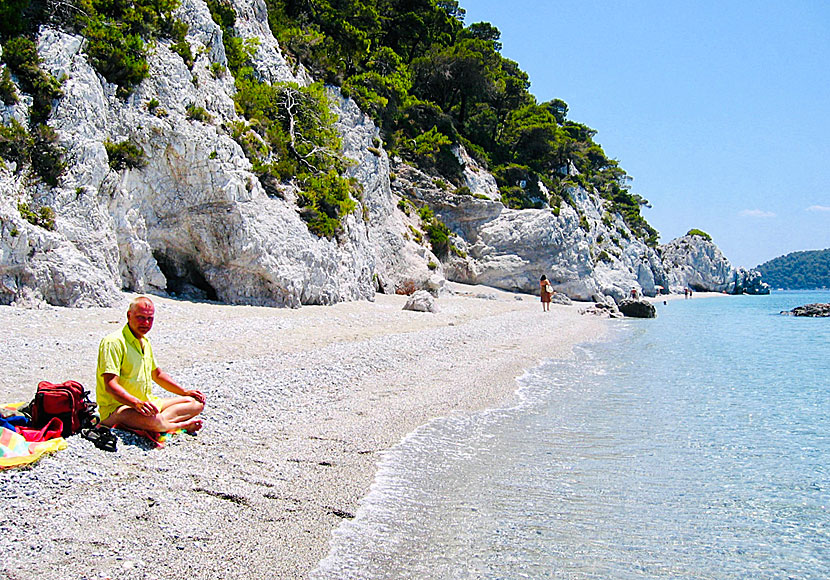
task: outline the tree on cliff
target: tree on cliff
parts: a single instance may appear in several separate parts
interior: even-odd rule
[[[630,177],[594,142],[595,130],[567,119],[568,105],[559,99],[540,104],[529,91],[529,79],[517,63],[501,56],[500,30],[485,21],[464,26],[464,11],[455,0],[280,0],[266,0],[272,31],[288,53],[319,76],[342,87],[380,125],[387,150],[460,185],[460,168],[451,147],[461,143],[496,175],[504,203],[512,207],[556,206],[569,201],[568,188],[577,184],[608,200],[611,211],[619,213],[636,235],[655,245],[658,233],[643,219],[639,208],[648,202],[630,192]],[[547,198],[535,184],[543,182],[551,194]],[[522,177],[516,181],[511,179],[521,172]]]

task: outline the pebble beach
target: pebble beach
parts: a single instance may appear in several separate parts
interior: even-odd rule
[[[436,417],[475,411],[509,402],[517,389],[516,377],[546,358],[569,358],[574,345],[603,337],[608,320],[579,314],[586,305],[554,306],[543,314],[538,297],[502,292],[489,288],[449,284],[454,293],[437,298],[438,313],[403,311],[406,296],[377,295],[375,301],[304,307],[294,310],[191,302],[155,297],[156,322],[149,336],[159,365],[184,386],[206,393],[205,427],[195,436],[180,434],[160,450],[132,434],[117,430],[118,450],[108,454],[79,436],[67,438],[68,449],[44,457],[31,467],[1,471],[0,576],[11,580],[304,578],[327,553],[332,530],[353,515],[372,482],[380,455],[419,426]],[[27,310],[0,305],[1,344],[0,403],[30,401],[39,381],[78,380],[94,393],[96,352],[101,337],[124,324],[127,304],[134,295],[124,294],[123,305],[113,308]]]

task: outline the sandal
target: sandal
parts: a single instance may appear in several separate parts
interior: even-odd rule
[[[110,452],[116,451],[116,445],[117,439],[110,429],[103,427],[96,428],[81,429],[81,436],[90,441],[99,449]]]

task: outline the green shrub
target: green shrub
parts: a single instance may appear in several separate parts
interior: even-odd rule
[[[118,96],[127,97],[137,85],[149,75],[149,65],[146,59],[146,46],[144,40],[137,34],[125,34],[120,27],[108,22],[93,21],[84,29],[83,34],[88,42],[86,49],[91,65],[110,82],[118,86]]]
[[[51,231],[55,229],[55,212],[50,206],[42,206],[36,210],[30,207],[28,203],[24,202],[18,202],[18,210],[22,218],[31,224]]]
[[[210,67],[211,72],[215,79],[223,78],[225,75],[227,70],[225,66],[220,63],[212,63]]]
[[[32,147],[30,157],[33,170],[46,184],[57,187],[60,176],[65,172],[64,150],[57,144],[58,138],[57,133],[48,125],[40,124],[34,130]]]
[[[136,169],[144,167],[147,163],[145,154],[142,148],[128,139],[117,143],[115,143],[108,139],[104,143],[107,153],[110,167],[117,171],[125,169]]]
[[[423,228],[430,242],[431,248],[434,254],[440,258],[444,258],[448,255],[450,248],[449,237],[451,233],[448,227],[436,217],[430,207],[425,205],[418,209],[418,213],[422,221]]]
[[[427,265],[429,269],[434,271],[435,270],[438,268],[438,264],[435,262],[431,260],[430,260]]]
[[[703,231],[698,229],[692,229],[687,232],[687,236],[697,236],[702,238],[707,241],[713,241],[710,235]]]
[[[194,57],[190,46],[185,37],[189,28],[189,25],[177,19],[172,22],[170,33],[170,37],[176,41],[170,47],[173,52],[179,54],[188,68],[192,69],[194,62]]]
[[[440,258],[445,258],[448,254],[450,246],[449,240],[450,230],[444,223],[437,219],[433,219],[433,221],[426,226],[426,232],[430,242],[433,253]]]
[[[19,171],[28,165],[37,176],[45,183],[52,186],[56,186],[65,169],[64,150],[57,144],[58,138],[55,130],[44,124],[38,125],[30,132],[16,120],[12,120],[9,126],[0,125],[0,158],[16,163]]]
[[[10,38],[24,33],[31,30],[32,24],[30,20],[26,18],[26,12],[32,9],[30,0],[3,0],[0,4],[0,39]]]
[[[302,208],[300,214],[307,223],[310,231],[322,237],[326,237],[330,239],[340,232],[342,227],[341,218],[355,210],[356,204],[351,195],[352,191],[359,186],[356,180],[343,178],[333,170],[322,176],[307,177],[302,183],[303,191],[298,197],[298,205]]]
[[[154,113],[159,106],[160,105],[159,101],[155,98],[152,98],[147,104],[147,108],[149,112]]]
[[[212,120],[212,117],[203,107],[192,104],[187,107],[186,111],[186,115],[187,119],[192,120],[208,123]]]
[[[30,120],[32,125],[45,123],[52,111],[52,101],[63,95],[59,82],[40,67],[40,61],[35,43],[27,38],[20,36],[11,39],[4,44],[2,59],[8,67],[17,77],[22,91],[30,94],[33,98],[33,104],[30,113]]]
[[[0,125],[0,157],[8,161],[14,162],[19,166],[29,162],[29,157],[33,142],[26,128],[14,119],[11,119],[10,126]]]
[[[417,244],[422,244],[423,242],[423,237],[422,233],[411,225],[409,227],[410,231],[412,234],[414,239]]]
[[[148,48],[159,38],[163,37],[172,39],[171,49],[182,57],[187,66],[192,67],[194,60],[191,49],[185,38],[189,26],[171,15],[179,4],[179,0],[80,0],[73,14],[75,21],[69,25],[80,30],[87,41],[86,51],[93,67],[110,82],[118,85],[117,94],[124,98],[150,73],[147,58]]]
[[[4,67],[2,71],[2,76],[0,76],[0,100],[2,100],[5,105],[9,106],[18,102],[19,100],[15,86],[11,79],[11,76],[8,67]]]
[[[540,209],[545,206],[542,201],[538,199],[533,199],[527,195],[527,191],[518,186],[504,187],[499,189],[501,196],[501,202],[507,207],[514,209]]]

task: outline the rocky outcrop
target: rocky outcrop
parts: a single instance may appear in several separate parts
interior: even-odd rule
[[[811,317],[830,317],[830,304],[824,303],[815,303],[794,308],[790,311],[782,311],[781,314],[796,316]]]
[[[493,197],[491,189],[476,189],[488,184],[468,177],[484,171],[466,157],[464,175],[469,192],[462,193],[435,183],[434,179],[411,167],[401,164],[394,167],[396,178],[392,185],[394,192],[419,204],[428,204],[453,233],[456,250],[446,258],[444,270],[448,279],[463,283],[488,285],[506,290],[537,293],[540,275],[545,273],[556,291],[576,300],[588,301],[598,294],[621,300],[633,286],[646,295],[656,295],[658,285],[665,286],[666,282],[659,256],[641,241],[636,239],[619,216],[608,213],[603,201],[579,188],[570,191],[573,205],[564,204],[558,211],[550,208],[517,210],[507,208]]]
[[[734,294],[765,295],[770,294],[770,285],[762,280],[762,273],[756,269],[747,270],[739,267],[736,271]]]
[[[659,247],[668,281],[668,287],[671,292],[679,293],[688,288],[696,291],[709,292],[722,292],[732,294],[769,294],[769,286],[762,282],[760,272],[754,270],[736,269],[712,241],[698,235],[685,235]]]
[[[656,318],[656,309],[653,304],[645,300],[640,300],[628,298],[621,301],[618,305],[619,310],[625,317],[648,318]]]
[[[731,264],[716,245],[700,236],[692,235],[687,235],[676,239],[660,247],[662,257],[669,284],[670,291],[680,293],[685,287],[696,291],[711,292],[727,292],[733,288],[735,271]]]
[[[597,316],[605,318],[623,318],[624,315],[620,312],[616,304],[613,300],[596,302],[590,307],[580,310],[580,314]]]

